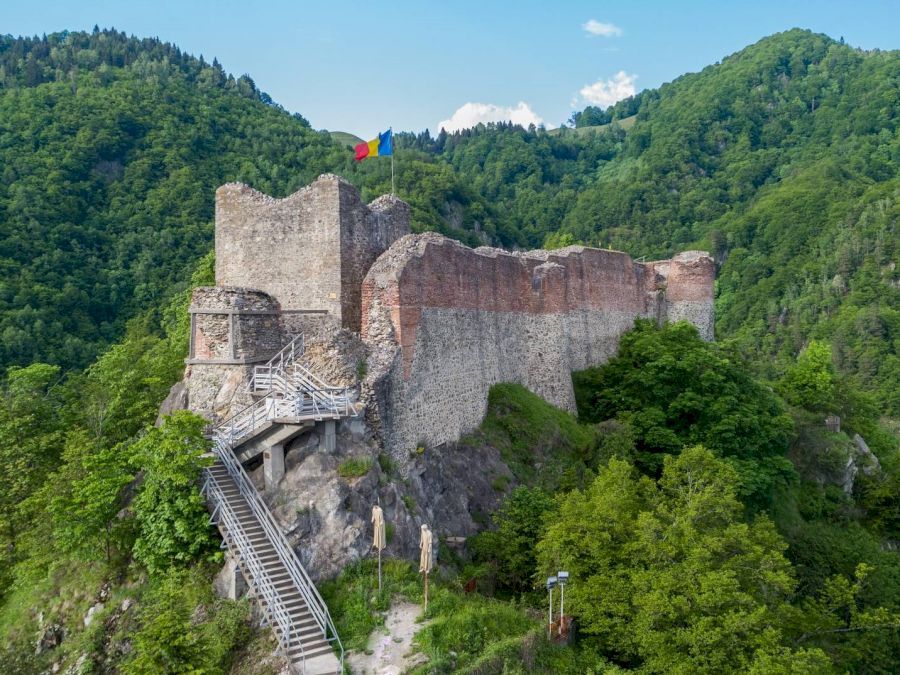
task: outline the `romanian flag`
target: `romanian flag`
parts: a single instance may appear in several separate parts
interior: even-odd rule
[[[380,134],[374,139],[367,142],[361,143],[355,146],[355,157],[356,161],[360,161],[368,157],[389,156],[393,155],[392,140],[392,130],[388,129],[387,131]]]

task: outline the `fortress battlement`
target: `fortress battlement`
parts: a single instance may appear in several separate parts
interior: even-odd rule
[[[275,344],[301,332],[320,335],[344,329],[357,334],[366,347],[366,374],[360,388],[367,419],[385,447],[400,461],[415,447],[450,442],[478,426],[485,412],[489,387],[500,382],[518,382],[561,408],[575,411],[571,372],[604,363],[617,349],[620,336],[631,328],[636,318],[692,322],[706,340],[713,339],[714,263],[708,254],[691,250],[667,260],[642,263],[621,252],[577,246],[551,251],[512,252],[490,247],[471,248],[436,233],[410,234],[410,206],[394,196],[382,196],[366,206],[355,187],[336,175],[323,175],[310,185],[280,200],[238,183],[225,184],[216,193],[216,289],[196,289],[193,300],[191,367],[210,398],[212,380],[232,377],[220,368],[238,368],[271,355]],[[198,402],[190,407],[208,412],[215,406]]]

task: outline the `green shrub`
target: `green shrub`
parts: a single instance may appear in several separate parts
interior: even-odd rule
[[[537,564],[535,547],[543,532],[545,519],[554,507],[553,499],[540,489],[521,486],[514,489],[506,498],[501,507],[492,517],[496,529],[482,532],[473,539],[472,548],[478,560],[492,562],[497,571],[497,586],[518,593],[532,591]]]
[[[217,539],[210,524],[204,500],[199,491],[200,472],[211,461],[203,455],[209,450],[209,442],[203,434],[207,421],[195,414],[185,411],[177,411],[166,419],[160,428],[151,428],[147,434],[132,446],[136,460],[144,472],[144,478],[133,504],[138,530],[138,536],[133,549],[134,558],[155,574],[173,565],[188,565],[201,560],[215,560],[221,557]]]
[[[367,474],[371,469],[373,465],[373,460],[369,457],[359,457],[357,458],[351,458],[342,462],[338,467],[338,474],[344,478],[352,478],[361,477]]]
[[[459,669],[472,663],[492,645],[503,644],[494,649],[502,650],[509,647],[507,640],[520,641],[527,632],[541,624],[538,619],[531,618],[513,604],[476,595],[463,596],[447,588],[437,587],[431,595],[426,617],[430,621],[414,638],[414,644],[429,657],[428,672],[432,672],[436,664],[444,664],[450,669]]]
[[[582,465],[585,459],[593,454],[596,435],[591,427],[579,424],[572,415],[550,404],[520,385],[505,383],[495,385],[489,390],[487,414],[478,430],[460,441],[461,445],[471,447],[485,444],[498,449],[504,462],[518,482],[537,483],[550,490],[554,490],[559,486],[562,474],[574,465]],[[539,461],[541,470],[535,469]]]
[[[745,501],[758,506],[768,505],[773,486],[791,469],[783,458],[793,431],[793,422],[781,400],[766,386],[752,377],[748,366],[730,346],[702,341],[695,326],[682,322],[659,327],[649,320],[636,320],[634,329],[622,336],[618,354],[605,365],[572,374],[580,420],[598,423],[614,418],[631,429],[635,445],[635,463],[646,473],[656,476],[660,474],[665,456],[679,453],[684,446],[701,444],[720,456],[734,458],[736,468],[748,478],[745,487],[752,486],[753,491],[741,494]]]
[[[250,629],[250,611],[248,603],[214,599],[208,576],[195,570],[183,570],[172,568],[153,584],[143,598],[138,615],[138,628],[131,637],[134,649],[132,657],[123,664],[123,672],[127,675],[152,675],[163,673],[227,672],[234,654],[247,640],[252,633]]]
[[[383,452],[378,455],[378,463],[381,470],[385,475],[390,476],[394,475],[397,470],[396,464],[388,453]]]

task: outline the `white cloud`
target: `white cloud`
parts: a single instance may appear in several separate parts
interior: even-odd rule
[[[443,128],[449,133],[463,129],[473,127],[480,123],[508,121],[521,125],[526,128],[531,124],[538,126],[544,123],[543,119],[533,111],[528,103],[521,101],[514,107],[507,107],[484,103],[468,102],[456,110],[449,119],[443,120],[437,124],[437,130]],[[546,127],[552,128],[551,124]]]
[[[589,37],[593,37],[597,36],[604,37],[616,37],[620,36],[624,33],[621,28],[612,23],[601,22],[594,19],[590,19],[581,27],[587,32]]]
[[[606,80],[601,79],[592,84],[584,86],[579,92],[580,96],[589,103],[605,108],[636,93],[635,82],[638,75],[625,73],[622,69],[612,77]]]

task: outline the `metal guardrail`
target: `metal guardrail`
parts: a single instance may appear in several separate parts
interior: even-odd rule
[[[305,349],[304,336],[301,334],[294,338],[277,353],[263,365],[254,367],[254,373],[249,384],[251,392],[263,392],[271,390],[271,386],[263,388],[259,386],[258,375],[261,376],[265,373],[270,374],[284,371],[285,367],[295,362],[298,357],[304,353]]]
[[[213,432],[213,449],[262,527],[266,537],[273,545],[282,564],[307,606],[324,638],[337,644],[343,669],[344,650],[326,605],[233,451],[235,445],[268,422],[283,420],[317,420],[335,418],[355,414],[348,387],[331,387],[295,360],[304,352],[303,335],[296,337],[264,365],[255,367],[250,384],[251,391],[266,394],[263,398],[247,406],[216,426]],[[286,649],[291,648],[291,621],[284,604],[236,517],[224,498],[224,494],[211,472],[207,469],[204,490],[213,507],[214,518],[218,514],[231,541],[254,578],[253,583],[272,611],[272,622],[283,632]]]
[[[343,669],[344,650],[326,604],[269,511],[243,467],[233,454],[228,438],[216,429],[213,450],[223,464],[262,527],[266,537],[273,545],[280,561],[304,600],[310,613],[327,641],[336,643],[340,652],[340,662]],[[253,548],[248,540],[244,545]],[[211,472],[207,471],[207,475],[212,476]],[[244,555],[243,549],[238,550]],[[277,589],[272,591],[277,595]]]
[[[292,619],[265,566],[260,559],[238,517],[225,497],[224,490],[211,471],[207,469],[202,491],[212,509],[212,520],[220,529],[226,542],[234,549],[248,572],[248,581],[255,593],[264,600],[270,620],[276,631],[280,647],[287,658],[291,645]],[[305,654],[301,643],[301,656],[305,663]]]
[[[346,390],[322,391],[311,389],[295,391],[292,398],[280,398],[270,394],[242,409],[216,427],[216,431],[221,433],[231,447],[233,447],[268,422],[284,421],[297,422],[311,420],[333,419],[355,414],[356,412]]]

